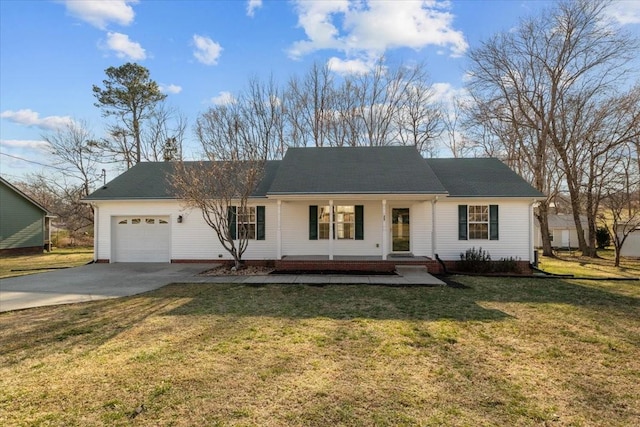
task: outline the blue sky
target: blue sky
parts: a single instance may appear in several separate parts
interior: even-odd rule
[[[545,1],[419,1],[405,0],[389,1],[311,0],[297,1],[241,0],[227,1],[93,0],[55,1],[1,0],[0,5],[0,169],[0,174],[14,182],[30,172],[53,170],[41,165],[52,165],[52,160],[42,136],[70,120],[84,120],[99,138],[105,122],[94,104],[92,85],[102,83],[105,68],[135,61],[149,69],[152,77],[168,96],[168,103],[181,111],[193,125],[198,114],[243,88],[251,76],[266,79],[272,76],[283,84],[291,75],[304,73],[313,61],[328,62],[337,73],[365,69],[382,54],[398,63],[425,62],[433,82],[444,97],[462,88],[466,64],[465,53],[496,32],[513,28],[520,18],[551,4]],[[632,32],[640,35],[640,0],[624,0],[613,4],[611,15]],[[197,150],[190,126],[185,149],[187,156]]]

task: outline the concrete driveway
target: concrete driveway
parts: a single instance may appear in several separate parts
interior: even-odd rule
[[[132,263],[118,263],[114,264],[93,264],[72,268],[12,278],[0,279],[0,312],[49,305],[82,302],[133,295],[157,289],[168,284],[183,281],[192,281],[193,277],[202,271],[213,268],[215,264]]]

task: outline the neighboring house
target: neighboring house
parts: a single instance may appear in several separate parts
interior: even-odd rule
[[[50,249],[50,221],[51,217],[46,209],[34,200],[0,176],[0,254],[19,254],[42,253],[43,249]]]
[[[354,147],[348,148],[289,148],[282,161],[269,161],[262,181],[249,201],[250,215],[242,217],[256,230],[242,259],[258,261],[304,260],[353,261],[357,259],[390,262],[396,259],[414,257],[430,262],[438,254],[442,260],[457,261],[461,253],[472,247],[486,249],[494,259],[514,257],[528,264],[533,258],[533,205],[544,196],[496,158],[445,159],[425,159],[412,147]],[[105,262],[149,261],[170,262],[229,260],[230,256],[222,247],[211,228],[206,225],[200,212],[184,208],[172,193],[170,182],[173,162],[138,164],[86,198],[95,207],[95,260]]]
[[[640,258],[640,227],[638,227],[630,233],[627,237],[624,243],[620,252],[620,255],[624,257],[635,258]],[[622,233],[622,224],[619,228],[618,233],[621,237]]]
[[[569,249],[578,247],[578,236],[573,215],[569,214],[548,214],[549,231],[551,236],[551,244],[554,249]],[[542,240],[539,222],[536,218],[535,225],[535,235],[536,237],[535,246],[539,248],[542,247]],[[588,226],[587,217],[582,215],[580,218],[583,230],[583,235],[587,240]]]

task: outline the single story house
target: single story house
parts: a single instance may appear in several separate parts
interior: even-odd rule
[[[459,261],[460,254],[473,247],[486,249],[494,259],[513,257],[528,265],[534,258],[533,206],[543,195],[496,158],[424,159],[414,147],[389,146],[385,147],[289,148],[282,160],[267,162],[264,176],[249,201],[249,212],[236,220],[249,222],[254,234],[242,259],[257,262],[272,262],[283,269],[286,263],[298,262],[300,267],[324,262],[327,269],[357,268],[363,263],[420,262],[437,271],[436,253],[444,261]],[[100,262],[184,262],[230,260],[212,229],[207,226],[199,211],[185,208],[173,193],[170,182],[174,164],[170,162],[149,162],[136,165],[86,198],[95,208],[95,261]]]
[[[0,176],[0,254],[27,254],[42,253],[43,249],[50,249],[51,233],[50,221],[52,217],[44,207],[6,180]]]
[[[565,249],[578,248],[578,235],[573,215],[569,214],[548,214],[548,224],[551,237],[551,244],[554,249],[560,248]],[[542,247],[542,239],[539,222],[536,218],[535,225],[535,233],[536,239],[535,246],[539,248]],[[587,217],[581,214],[580,218],[583,230],[583,235],[587,240],[588,226]]]
[[[636,227],[635,229],[628,234],[622,247],[620,253],[621,257],[636,258],[640,258],[640,227]],[[617,232],[620,238],[622,238],[623,230],[623,225],[618,227]]]

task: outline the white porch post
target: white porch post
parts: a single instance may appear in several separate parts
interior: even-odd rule
[[[436,206],[438,199],[437,195],[432,201],[432,213],[431,211],[432,219],[432,235],[431,233],[432,241],[432,253],[431,257],[435,260],[435,255],[437,252],[437,223]]]
[[[281,218],[281,209],[282,201],[278,199],[277,202],[277,250],[276,259],[279,259],[278,260],[282,259],[282,241]]]
[[[388,227],[386,217],[386,203],[387,203],[386,199],[382,199],[382,245],[381,243],[382,250],[382,260],[387,260],[387,245]]]
[[[334,258],[334,241],[333,237],[334,223],[334,219],[333,200],[329,200],[330,213],[329,236],[329,260],[333,260]]]

